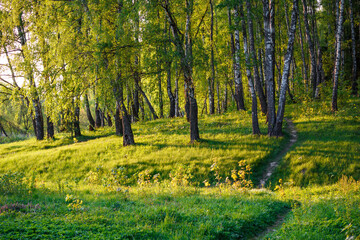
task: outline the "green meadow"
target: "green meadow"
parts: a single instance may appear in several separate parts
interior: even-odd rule
[[[290,105],[286,114],[294,122],[298,137],[297,141],[288,152],[264,189],[255,189],[266,167],[283,148],[290,138],[287,132],[284,137],[252,136],[251,115],[246,112],[233,112],[216,116],[203,116],[199,119],[201,140],[191,145],[186,119],[163,119],[133,124],[136,146],[122,147],[122,138],[114,134],[114,129],[106,128],[91,132],[84,132],[82,137],[74,138],[64,134],[57,135],[55,140],[38,141],[31,139],[9,142],[0,144],[0,239],[257,239],[355,239],[360,237],[360,138],[359,101],[350,99],[342,110],[333,115],[328,106],[317,102]],[[261,131],[266,133],[266,122],[260,121]]]

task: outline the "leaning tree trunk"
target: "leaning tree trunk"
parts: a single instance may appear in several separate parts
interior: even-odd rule
[[[298,4],[297,0],[293,0],[293,10],[292,12],[290,28],[288,40],[287,51],[285,55],[284,61],[284,65],[281,83],[280,95],[279,98],[278,110],[276,119],[276,123],[272,133],[269,135],[276,136],[281,136],[282,134],[282,127],[285,109],[286,93],[286,92],[288,88],[288,81],[293,53],[293,49],[295,37],[296,27],[298,12]]]
[[[49,139],[53,139],[54,137],[54,125],[52,121],[50,116],[47,116],[47,138]]]
[[[275,5],[274,0],[262,0],[263,4],[264,31],[265,37],[265,54],[264,67],[265,79],[267,91],[266,90],[268,108],[267,112],[268,130],[268,134],[271,135],[276,122],[275,107],[275,95],[274,76],[275,58],[274,60],[275,44],[275,27],[274,20],[275,14],[274,9]]]
[[[352,4],[352,0],[349,0],[350,15],[351,31],[351,38],[352,56],[352,95],[357,95],[358,90],[357,75],[357,70],[356,51],[356,41],[354,25],[353,8]]]
[[[243,36],[243,44],[245,59],[246,73],[251,94],[252,102],[252,123],[253,135],[257,135],[261,134],[258,122],[257,105],[257,99],[251,72],[250,66],[251,66],[247,43],[247,36],[245,22],[244,18],[242,2],[240,2],[240,15],[242,28]]]
[[[312,85],[313,93],[313,97],[315,97],[316,89],[316,79],[317,79],[316,75],[317,71],[316,62],[316,58],[315,47],[311,37],[309,24],[308,21],[308,13],[307,15],[308,9],[306,1],[307,0],[302,0],[303,4],[304,23],[305,27],[305,31],[309,47],[311,63],[311,67],[310,80]]]
[[[337,100],[338,82],[340,67],[341,44],[341,39],[343,24],[343,14],[344,4],[344,0],[339,0],[341,1],[340,6],[339,20],[337,24],[336,41],[337,46],[336,47],[336,52],[334,68],[334,77],[333,84],[332,103],[332,110],[333,112],[338,111]]]
[[[8,136],[8,135],[2,125],[0,121],[0,134],[3,133],[7,138]]]
[[[234,72],[235,92],[235,101],[237,106],[237,110],[245,110],[244,98],[244,94],[242,80],[240,62],[240,39],[238,27],[239,27],[238,18],[238,10],[239,12],[238,5],[235,9],[234,15],[236,20],[236,27],[234,35],[235,43],[235,50],[234,63],[235,61],[234,68]]]
[[[95,122],[92,116],[91,112],[88,98],[88,94],[85,94],[84,100],[86,109],[87,116],[89,123],[89,130],[92,131],[94,130],[95,126]]]
[[[254,41],[253,24],[251,14],[252,16],[251,9],[250,0],[246,0],[246,4],[248,20],[249,37],[250,47],[250,52],[252,60],[252,64],[254,72],[255,87],[255,91],[257,92],[260,103],[262,113],[265,115],[267,114],[267,105],[266,100],[260,79],[258,67],[257,63],[257,59],[255,45]]]
[[[151,113],[152,113],[154,121],[155,120],[159,118],[156,113],[153,107],[145,93],[140,86],[140,85],[137,84],[136,86],[138,90],[145,100],[149,108]]]

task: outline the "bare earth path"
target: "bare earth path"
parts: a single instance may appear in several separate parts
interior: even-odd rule
[[[293,145],[297,140],[297,132],[293,123],[290,119],[284,118],[287,123],[287,127],[290,134],[290,140],[285,146],[283,150],[270,162],[265,171],[260,181],[259,188],[263,188],[279,164],[281,160],[287,153]],[[266,235],[271,232],[276,230],[284,221],[286,216],[291,210],[292,209],[286,209],[283,213],[278,215],[277,218],[276,222],[270,226],[262,232],[261,232],[255,237],[252,239],[261,239]]]
[[[288,130],[290,133],[290,140],[285,146],[283,150],[270,162],[265,171],[261,179],[260,180],[259,188],[263,188],[272,175],[279,164],[280,160],[284,157],[293,145],[297,140],[297,132],[293,123],[290,119],[286,118],[285,119],[286,123],[287,121],[287,126]]]

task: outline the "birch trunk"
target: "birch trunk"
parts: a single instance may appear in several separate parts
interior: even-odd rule
[[[210,58],[211,64],[211,76],[209,79],[209,110],[210,114],[214,114],[215,112],[215,101],[214,97],[215,85],[215,75],[214,56],[214,43],[213,38],[214,18],[214,13],[213,4],[212,0],[210,0],[210,10],[211,15],[210,30],[210,34],[211,54]]]
[[[241,21],[243,36],[243,45],[245,57],[246,74],[248,79],[248,82],[251,94],[252,102],[252,130],[254,135],[258,135],[261,134],[259,127],[258,121],[257,108],[257,99],[255,91],[254,84],[252,76],[250,67],[251,65],[248,47],[247,44],[247,37],[246,28],[243,11],[242,2],[240,2],[240,16],[242,20]]]
[[[252,59],[251,64],[253,67],[254,73],[255,87],[255,91],[257,92],[260,103],[262,113],[265,115],[267,114],[267,105],[266,100],[260,79],[258,67],[257,63],[257,59],[255,46],[254,39],[253,27],[252,14],[251,9],[250,0],[246,0],[246,4],[248,21],[249,37],[251,58]]]
[[[303,74],[304,82],[305,92],[309,91],[308,90],[308,69],[307,64],[305,60],[304,48],[303,43],[303,38],[301,25],[300,18],[299,19],[299,30],[300,36],[299,36],[301,47],[301,54],[303,65]]]
[[[280,93],[279,100],[276,122],[273,132],[271,135],[274,136],[282,136],[282,127],[285,109],[286,96],[286,92],[288,88],[288,81],[293,53],[293,49],[295,37],[296,27],[298,12],[298,4],[297,0],[293,0],[293,8],[292,12],[290,28],[288,40],[287,51],[284,58],[284,65],[281,83]]]
[[[354,24],[353,9],[352,0],[349,0],[350,15],[351,33],[351,38],[352,56],[352,95],[357,95],[358,90],[357,75],[357,70],[356,51],[356,41]]]
[[[237,19],[239,18],[238,13],[239,10],[238,7],[235,7],[234,15],[236,20],[236,28],[234,34],[235,44],[234,71],[235,92],[235,101],[237,106],[237,110],[245,110],[244,97],[244,93],[243,88],[241,71],[240,62],[240,39],[238,27],[239,27],[238,21]]]
[[[192,4],[193,4],[191,0],[186,0],[186,7],[187,13],[186,22],[185,45],[185,51],[181,39],[180,32],[178,28],[175,20],[171,12],[168,0],[166,0],[161,4],[168,18],[168,21],[172,30],[173,36],[174,37],[173,41],[180,56],[180,64],[183,72],[185,84],[185,90],[187,102],[189,106],[190,133],[190,138],[191,142],[198,141],[200,138],[198,126],[198,110],[193,81],[192,76],[192,64],[191,31],[191,24]]]
[[[274,75],[274,71],[275,63],[274,59],[275,41],[275,33],[274,18],[275,12],[274,5],[275,5],[273,0],[262,0],[263,4],[264,31],[265,37],[265,55],[264,68],[266,87],[268,109],[267,112],[268,129],[268,133],[270,136],[272,132],[275,125],[276,120],[275,109],[275,96]]]
[[[303,4],[304,23],[305,27],[305,31],[309,48],[311,63],[310,82],[311,80],[312,88],[313,92],[312,93],[313,97],[315,97],[316,87],[316,78],[317,80],[316,73],[317,73],[316,68],[317,70],[316,62],[316,58],[315,47],[311,37],[309,24],[308,20],[308,16],[307,11],[308,13],[308,8],[306,0],[302,0]]]
[[[340,0],[340,4],[339,16],[337,24],[336,41],[336,52],[334,68],[333,92],[332,95],[332,110],[333,112],[338,111],[337,100],[338,83],[340,68],[341,47],[341,39],[343,24],[343,18],[344,0]]]

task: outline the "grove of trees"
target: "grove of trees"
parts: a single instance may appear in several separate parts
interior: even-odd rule
[[[202,135],[197,122],[200,114],[220,114],[231,109],[239,111],[252,111],[253,134],[265,134],[281,137],[286,104],[290,102],[327,101],[333,112],[339,111],[338,98],[349,95],[358,96],[358,53],[360,46],[360,5],[358,1],[342,0],[155,0],[0,0],[0,135],[8,136],[8,130],[33,131],[38,140],[53,138],[56,131],[69,131],[76,137],[81,135],[80,112],[85,112],[90,131],[106,125],[115,125],[116,134],[123,136],[123,145],[134,145],[135,139],[130,125],[136,121],[162,118],[186,117],[190,126],[190,142],[198,141]],[[260,133],[258,118],[265,118],[268,125],[267,133]]]

